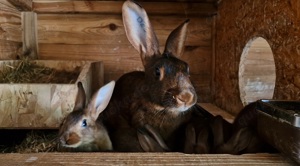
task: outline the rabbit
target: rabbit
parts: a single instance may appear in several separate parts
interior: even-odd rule
[[[187,63],[177,58],[183,53],[186,36],[187,28],[189,20],[185,21],[174,30],[172,31],[167,40],[164,52],[160,53],[158,40],[149,20],[146,12],[141,5],[132,0],[128,0],[123,3],[122,10],[123,22],[126,34],[128,39],[133,46],[139,53],[144,67],[144,71],[135,71],[122,75],[116,82],[116,86],[110,104],[104,112],[102,118],[109,131],[115,150],[120,151],[144,151],[140,145],[137,136],[137,130],[147,124],[153,127],[166,143],[170,150],[174,150],[176,139],[174,135],[180,125],[188,120],[190,115],[190,108],[194,106],[197,100],[197,96],[194,88],[189,78],[189,67]]]
[[[159,133],[151,126],[147,124],[145,124],[145,126],[141,128],[139,128],[137,134],[139,142],[142,148],[145,152],[169,152],[170,150],[164,141]]]
[[[98,90],[92,97],[87,107],[85,105],[86,101],[86,97],[84,89],[81,82],[78,82],[78,91],[73,111],[69,114],[65,118],[59,129],[59,143],[60,151],[88,151],[86,152],[95,151],[112,151],[113,147],[110,138],[106,129],[102,122],[98,118],[99,114],[105,109],[109,102],[112,95],[115,84],[115,80],[110,82]]]
[[[185,126],[185,130],[184,137],[185,135],[184,143],[184,147],[183,151],[184,153],[193,154],[191,153],[200,154],[206,154],[211,153],[212,145],[213,143],[212,132],[210,128],[210,122],[213,117],[213,116],[204,110],[199,106],[195,104],[193,115],[192,117]]]
[[[275,152],[277,151],[258,136],[257,129],[257,115],[258,113],[256,107],[256,101],[245,106],[239,113],[231,125],[231,129],[225,129],[224,126],[228,126],[229,123],[224,120],[220,117],[216,117],[212,125],[212,129],[214,136],[214,153],[218,153],[241,154],[248,153],[271,152]],[[223,135],[228,132],[231,133],[230,137]]]

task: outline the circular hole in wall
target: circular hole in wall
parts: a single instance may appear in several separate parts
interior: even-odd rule
[[[239,68],[239,83],[240,97],[242,101],[244,106],[251,102],[261,99],[272,99],[273,97],[275,85],[276,75],[274,59],[272,51],[267,41],[264,38],[258,37],[249,41],[245,47],[242,54],[240,63]]]

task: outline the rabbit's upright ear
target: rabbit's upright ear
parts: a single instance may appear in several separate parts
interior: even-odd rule
[[[78,90],[75,102],[75,105],[73,110],[81,110],[85,108],[86,100],[86,96],[85,91],[81,82],[78,82],[77,84]]]
[[[106,108],[110,100],[114,89],[115,83],[115,81],[111,81],[111,82],[100,88],[93,96],[88,106],[88,109],[85,110],[88,111],[87,114],[90,114],[92,119],[96,121],[96,120],[101,112]]]
[[[182,24],[172,31],[167,40],[165,48],[164,53],[169,54],[167,53],[172,53],[172,55],[179,57],[182,55],[184,49],[184,45],[186,38],[187,28],[189,21],[190,20],[186,20],[186,21],[182,23]]]
[[[129,0],[127,0],[123,5],[122,10],[123,22],[125,29],[126,34],[128,39],[137,51],[138,50],[141,56],[143,64],[145,65],[146,63],[146,59],[154,55],[160,55],[159,48],[159,44],[155,33],[152,27],[146,12],[139,4],[133,1]]]

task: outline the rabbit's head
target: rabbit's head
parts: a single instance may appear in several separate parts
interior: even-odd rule
[[[146,12],[140,5],[133,1],[128,0],[124,4],[122,10],[124,25],[127,37],[130,42],[139,53],[141,57],[145,72],[145,78],[144,87],[141,89],[142,93],[146,93],[147,99],[155,105],[157,109],[166,110],[176,114],[187,110],[196,103],[197,97],[195,90],[189,78],[189,67],[187,63],[179,59],[184,49],[184,44],[186,37],[187,27],[189,20],[185,21],[181,25],[171,32],[167,40],[164,52],[162,54],[159,49],[159,44],[155,33],[151,25]]]
[[[86,96],[81,82],[78,82],[78,91],[76,99],[75,104],[74,110],[65,118],[62,124],[59,129],[59,142],[61,147],[66,148],[73,148],[78,150],[76,151],[101,151],[112,150],[112,145],[106,129],[101,122],[102,121],[97,120],[99,115],[107,106],[112,95],[115,83],[114,81],[113,81],[99,89],[97,93],[92,97],[87,107],[85,106],[86,100]]]

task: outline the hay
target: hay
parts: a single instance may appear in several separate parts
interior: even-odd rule
[[[27,59],[23,59],[15,66],[6,65],[2,71],[0,71],[0,83],[71,83],[75,83],[77,78],[80,72],[78,67],[73,71],[58,70],[51,68],[43,66],[40,66],[26,58]]]
[[[0,146],[0,149],[1,153],[30,153],[49,152],[56,152],[58,147],[57,136],[58,132],[56,131],[42,131],[32,130],[27,133],[25,138],[20,143],[9,145],[4,145]]]

